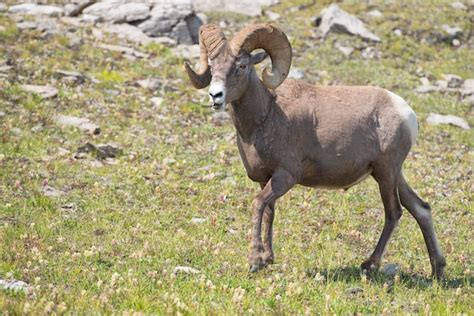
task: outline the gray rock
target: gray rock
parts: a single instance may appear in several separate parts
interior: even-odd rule
[[[199,274],[200,272],[200,271],[194,268],[186,266],[176,266],[174,270],[174,274],[184,273],[185,274]]]
[[[5,112],[1,111],[0,111],[0,118],[6,117],[4,116],[6,115]]]
[[[67,15],[72,17],[77,16],[83,12],[83,10],[97,2],[97,0],[81,0],[74,3],[68,3],[64,8],[66,15]]]
[[[304,72],[298,68],[292,67],[290,70],[289,75],[288,73],[288,78],[298,79],[303,79],[304,77]]]
[[[115,34],[119,38],[132,42],[145,45],[149,43],[154,42],[153,38],[152,38],[147,35],[139,28],[133,25],[127,24],[105,24],[101,30],[108,33]]]
[[[351,15],[339,8],[338,4],[332,4],[326,8],[321,11],[321,16],[317,18],[315,22],[316,24],[322,32],[323,36],[327,36],[329,32],[336,32],[349,34],[358,36],[366,40],[378,42],[381,41],[379,37],[367,30],[363,22],[356,17]]]
[[[267,10],[266,12],[265,10],[265,15],[267,15],[270,20],[274,21],[278,20],[281,16],[281,15],[272,11]]]
[[[0,289],[13,291],[14,292],[22,292],[26,294],[28,293],[30,289],[27,283],[23,281],[17,280],[8,280],[10,281],[0,279]]]
[[[82,73],[74,71],[57,70],[56,73],[65,78],[69,81],[78,83],[82,83],[84,82],[86,78]]]
[[[85,154],[92,154],[98,159],[116,158],[118,156],[122,154],[122,151],[118,145],[110,143],[108,144],[99,144],[95,145],[89,142],[87,142],[84,146],[80,146],[77,151],[75,155],[75,159],[83,158]]]
[[[98,47],[102,48],[107,50],[120,52],[123,54],[137,57],[138,58],[147,58],[150,56],[149,55],[138,51],[128,47],[115,45],[103,44],[98,44]]]
[[[449,37],[454,38],[459,36],[462,35],[463,31],[460,27],[454,26],[456,27],[452,27],[446,24],[442,25],[442,28],[446,33]]]
[[[198,43],[198,32],[202,22],[199,17],[195,14],[191,1],[181,0],[176,0],[172,1],[166,0],[158,0],[154,2],[155,5],[150,13],[151,17],[137,26],[146,34],[153,37],[158,37],[165,36],[173,39],[182,44],[194,44]]]
[[[26,22],[21,22],[17,23],[17,27],[19,30],[23,30],[36,29],[38,27],[36,23],[37,22],[28,21],[24,21]]]
[[[173,49],[173,53],[178,57],[189,59],[195,58],[199,58],[200,54],[200,49],[199,45],[178,45],[177,47]]]
[[[426,120],[427,123],[433,125],[443,124],[447,124],[459,127],[465,129],[470,129],[470,127],[468,123],[463,119],[459,117],[452,115],[442,115],[434,113],[430,113],[427,119]]]
[[[55,88],[50,86],[29,85],[21,85],[22,90],[26,92],[37,94],[39,96],[44,99],[52,98],[58,95],[58,89]]]
[[[380,59],[382,54],[381,53],[381,52],[374,47],[370,46],[365,48],[361,50],[361,56],[365,59]]]
[[[460,91],[462,95],[462,96],[466,96],[473,95],[474,93],[474,78],[470,79],[466,79],[463,84]]]
[[[149,100],[151,100],[153,106],[157,108],[160,107],[164,100],[163,98],[159,97],[153,97]]]
[[[22,4],[16,5],[10,7],[8,11],[11,13],[21,14],[34,15],[61,16],[64,12],[63,9],[57,6],[47,5],[40,5],[32,3],[26,3]]]
[[[463,99],[462,102],[467,104],[471,106],[471,107],[474,106],[474,94],[471,95]],[[1,118],[1,114],[0,116]]]
[[[262,16],[262,6],[267,6],[276,4],[279,1],[269,0],[241,0],[237,1],[233,0],[193,0],[194,5],[198,11],[217,11],[232,12],[250,16]]]
[[[415,92],[425,94],[423,93],[428,93],[441,90],[440,89],[440,88],[431,84],[428,78],[424,77],[422,77],[421,79],[420,77],[421,85],[414,90]]]
[[[456,89],[461,88],[461,87],[463,83],[463,79],[459,76],[451,74],[444,74],[442,75],[446,83],[446,87]]]
[[[370,11],[367,13],[367,17],[368,16],[372,18],[381,18],[383,17],[383,13],[380,11],[375,9]]]
[[[198,224],[206,222],[208,220],[205,218],[199,218],[193,217],[190,222],[190,223],[194,224]]]
[[[148,79],[138,80],[137,83],[138,85],[143,88],[147,89],[151,91],[155,91],[159,89],[161,86],[161,82],[159,79],[155,78],[146,78]]]
[[[70,126],[79,128],[81,131],[96,135],[100,134],[101,130],[99,126],[93,123],[88,119],[86,118],[81,118],[72,116],[60,115],[59,115],[55,117],[55,119],[56,123],[63,126]]]
[[[401,30],[397,28],[398,29],[396,29],[393,31],[396,36],[401,37],[403,34]]]
[[[400,271],[400,267],[396,264],[385,264],[380,270],[381,273],[388,277],[393,277]]]
[[[65,192],[54,188],[50,186],[47,185],[42,188],[43,195],[44,195],[48,197],[59,197],[65,194]]]
[[[81,21],[85,23],[93,24],[98,23],[103,21],[104,20],[100,17],[95,15],[88,14],[84,14],[82,15],[81,16]]]
[[[133,2],[134,3],[122,3],[114,1],[108,2],[99,2],[92,5],[84,9],[83,13],[101,17],[105,21],[116,23],[129,22],[139,21],[144,20],[149,17],[150,13],[150,8],[149,4]]]
[[[337,42],[336,41],[335,48],[337,49],[341,52],[347,57],[348,57],[353,53],[354,49],[353,47],[349,46],[344,46]]]
[[[467,10],[467,6],[462,3],[462,2],[457,1],[452,3],[451,2],[451,6],[455,9],[462,10]]]

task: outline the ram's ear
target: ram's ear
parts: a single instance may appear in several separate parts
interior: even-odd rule
[[[261,63],[264,59],[268,57],[268,54],[265,52],[259,52],[261,53],[252,54],[250,57],[250,64],[254,64],[253,65]]]

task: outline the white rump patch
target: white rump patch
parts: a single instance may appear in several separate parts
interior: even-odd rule
[[[413,110],[404,99],[394,93],[390,91],[386,90],[390,97],[395,108],[399,113],[402,119],[406,124],[409,129],[412,143],[414,145],[417,137],[418,131],[418,124],[415,113]]]

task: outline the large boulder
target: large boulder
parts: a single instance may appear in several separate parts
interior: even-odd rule
[[[135,2],[131,3],[122,3],[115,1],[105,1],[103,2],[99,2],[92,5],[83,10],[83,13],[86,14],[96,16],[101,18],[105,21],[116,23],[131,22],[144,20],[148,18],[150,14],[150,5],[145,3],[139,3]]]
[[[349,14],[343,10],[336,4],[332,4],[326,8],[321,11],[321,16],[317,18],[315,22],[325,37],[329,32],[332,32],[346,33],[351,35],[355,35],[367,40],[378,42],[381,41],[379,37],[369,31],[361,20],[354,16]]]
[[[63,13],[63,9],[59,7],[50,5],[40,5],[32,3],[23,3],[25,4],[14,5],[10,7],[8,11],[11,13],[23,14],[34,15],[61,16]]]
[[[151,17],[137,26],[146,34],[153,37],[166,36],[171,38],[182,44],[192,44],[198,43],[198,32],[202,22],[199,17],[195,14],[193,5],[190,0],[155,0],[153,2],[154,6],[150,13]]]
[[[237,0],[239,1],[231,0],[193,0],[194,5],[198,11],[221,11],[232,12],[252,16],[262,16],[262,6],[268,6],[277,4],[279,0]]]

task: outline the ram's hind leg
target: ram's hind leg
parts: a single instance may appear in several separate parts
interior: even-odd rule
[[[380,168],[378,171],[374,168],[373,176],[378,184],[384,207],[385,217],[384,226],[379,240],[374,251],[368,259],[361,264],[361,269],[366,271],[377,270],[379,267],[388,242],[394,230],[397,225],[402,214],[402,210],[398,195],[398,187],[397,183],[398,179],[398,171],[396,175],[393,174],[385,168]]]
[[[439,246],[439,244],[434,229],[431,212],[429,204],[423,201],[412,189],[407,183],[402,174],[401,173],[398,187],[399,189],[400,199],[402,204],[415,218],[423,234],[428,251],[432,270],[432,275],[438,278],[442,278],[444,275],[444,269],[446,265],[446,261]]]

